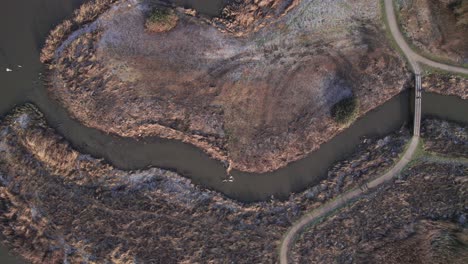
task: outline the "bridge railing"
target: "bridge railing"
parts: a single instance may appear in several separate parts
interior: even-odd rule
[[[414,107],[415,105],[414,114],[414,125],[413,132],[414,136],[420,136],[421,116],[422,95],[422,91],[421,76],[418,72],[415,76],[415,102]]]

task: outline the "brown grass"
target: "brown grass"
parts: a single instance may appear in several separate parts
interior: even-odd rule
[[[457,25],[462,26],[468,26],[468,1],[461,1],[459,5],[454,10],[457,17]]]
[[[28,151],[34,155],[36,159],[43,163],[48,165],[52,171],[56,174],[66,174],[70,173],[73,169],[79,154],[77,151],[68,151],[68,145],[58,143],[50,138],[43,135],[39,133],[32,133],[25,136],[23,143],[23,145]]]
[[[109,8],[112,3],[116,2],[116,0],[93,0],[95,1],[88,2],[84,4],[78,9],[74,13],[72,18],[64,21],[51,31],[45,42],[45,44],[41,52],[40,59],[41,63],[50,63],[54,56],[56,50],[63,41],[75,30],[81,26],[85,24],[89,23],[93,21],[101,14]]]
[[[112,3],[116,2],[116,0],[94,0],[94,1],[83,4],[79,9],[74,12],[74,17],[73,19],[75,23],[80,25],[88,23],[93,21],[104,11],[108,9]]]
[[[320,206],[321,202],[335,197],[335,192],[341,192],[340,188],[355,187],[351,177],[339,180],[340,172],[362,169],[358,166],[351,169],[348,161],[337,166],[322,183],[326,188],[314,188],[313,197],[306,193],[295,194],[285,202],[275,201],[251,204],[239,204],[212,191],[196,187],[187,180],[171,172],[155,169],[133,172],[120,171],[101,161],[88,156],[76,157],[76,151],[48,125],[35,107],[29,105],[17,109],[0,122],[0,131],[4,134],[0,140],[5,149],[0,155],[0,172],[8,183],[0,183],[0,240],[14,252],[18,253],[32,263],[62,263],[67,260],[71,263],[81,263],[93,258],[95,263],[129,263],[136,259],[143,263],[219,263],[224,262],[261,263],[275,263],[277,255],[275,241],[279,240],[286,228],[304,212]],[[370,146],[359,153],[353,160],[359,159],[374,146]],[[27,114],[29,122],[17,122],[18,118]],[[369,159],[375,161],[372,156],[378,152],[372,151]],[[377,156],[387,156],[389,152],[383,152]],[[62,169],[67,173],[58,173]]]
[[[55,51],[60,44],[65,38],[67,36],[71,33],[73,25],[73,22],[69,20],[65,20],[65,21],[52,30],[46,40],[45,45],[41,52],[40,59],[41,62],[44,63],[50,62],[53,58]]]

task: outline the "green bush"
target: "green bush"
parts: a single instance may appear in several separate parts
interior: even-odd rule
[[[339,123],[343,123],[347,122],[353,118],[357,110],[358,103],[355,97],[349,97],[341,100],[332,107],[331,111],[331,115],[335,121]]]
[[[149,16],[148,21],[152,22],[153,23],[159,23],[168,21],[170,16],[170,12],[166,9],[153,9]]]
[[[152,10],[152,11],[149,15],[145,23],[145,28],[151,32],[163,32],[168,31],[175,27],[177,23],[178,19],[178,17],[172,10],[168,9],[158,9],[156,8]]]

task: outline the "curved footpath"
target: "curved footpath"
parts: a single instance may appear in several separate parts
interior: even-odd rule
[[[399,162],[389,171],[383,175],[369,182],[358,188],[355,188],[337,197],[333,200],[327,203],[321,207],[313,211],[305,216],[295,224],[288,231],[282,242],[280,250],[280,263],[284,264],[288,263],[288,251],[291,245],[295,240],[296,235],[307,226],[311,225],[315,221],[325,216],[329,213],[344,206],[361,195],[367,192],[368,188],[374,188],[391,179],[396,175],[410,162],[413,155],[418,146],[419,140],[419,136],[413,136],[410,144],[407,150]]]
[[[369,188],[374,188],[390,180],[399,174],[404,167],[410,162],[416,150],[419,143],[421,116],[421,70],[420,63],[442,70],[457,73],[468,74],[468,69],[444,64],[430,60],[414,52],[406,42],[402,34],[399,29],[392,0],[384,0],[386,14],[390,32],[398,45],[408,60],[415,74],[415,103],[413,136],[407,150],[397,164],[388,172],[366,183],[359,188],[355,188],[339,196],[315,210],[306,215],[290,228],[284,237],[280,247],[280,264],[288,264],[288,252],[296,237],[306,226],[310,226],[330,213],[346,205],[367,192]]]
[[[392,35],[396,42],[407,58],[412,67],[415,74],[420,74],[421,70],[418,63],[420,63],[439,69],[446,71],[457,73],[468,74],[468,69],[465,68],[448,65],[433,61],[422,56],[413,51],[408,44],[400,31],[397,20],[393,3],[393,0],[384,0],[385,13],[386,13],[389,28]]]

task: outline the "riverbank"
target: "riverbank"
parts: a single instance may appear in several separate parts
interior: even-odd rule
[[[432,92],[444,95],[451,95],[459,97],[465,100],[468,100],[468,79],[457,75],[453,75],[448,73],[430,73],[425,75],[422,83],[422,87],[425,91]]]
[[[384,185],[377,189],[370,189],[365,193],[351,200],[343,200],[350,204],[340,206],[335,210],[322,210],[321,214],[311,212],[307,220],[300,230],[304,234],[294,234],[298,237],[296,246],[287,245],[294,252],[290,255],[285,255],[282,247],[281,256],[281,262],[292,261],[297,263],[310,262],[327,262],[338,259],[342,262],[369,259],[378,262],[385,259],[391,263],[409,262],[416,263],[448,262],[453,263],[464,263],[467,257],[466,252],[453,247],[439,248],[431,246],[438,241],[430,242],[424,249],[425,254],[413,254],[400,248],[401,243],[413,244],[415,236],[420,235],[424,241],[424,231],[417,235],[412,231],[401,237],[401,230],[396,232],[400,234],[397,238],[392,237],[393,229],[401,227],[406,220],[408,226],[424,223],[428,220],[437,220],[429,226],[449,227],[454,236],[464,231],[466,214],[463,207],[466,203],[463,193],[468,186],[465,180],[468,162],[465,149],[468,142],[467,124],[460,124],[434,119],[425,119],[422,124],[422,140],[421,145],[414,155],[414,160],[399,174],[397,179]],[[449,199],[452,206],[458,207],[458,215],[438,214],[438,210],[447,210],[446,204],[442,199]],[[433,202],[426,195],[437,197]],[[426,205],[420,202],[422,200],[428,203],[428,207],[424,209]],[[467,241],[461,240],[462,249]],[[458,226],[450,222],[461,221]],[[440,183],[441,179],[445,181],[444,185]],[[415,177],[409,181],[408,176]],[[451,178],[455,172],[455,179]],[[403,206],[406,210],[399,209]],[[431,194],[431,191],[439,194]],[[424,212],[429,209],[428,214]],[[375,234],[376,229],[380,230]]]
[[[287,201],[272,200],[267,202],[245,204],[236,202],[217,193],[195,185],[175,173],[158,169],[127,172],[116,169],[102,161],[77,152],[60,136],[50,129],[39,112],[32,105],[17,109],[1,121],[0,164],[1,179],[0,186],[0,197],[2,209],[2,239],[15,251],[34,263],[91,260],[99,262],[136,259],[145,262],[163,260],[169,263],[182,261],[195,262],[242,260],[249,262],[275,261],[277,243],[286,229],[305,212],[317,207],[338,194],[391,167],[398,158],[410,136],[406,129],[381,139],[366,139],[349,159],[336,163],[329,172],[327,179],[301,193],[291,195]]]
[[[468,158],[468,133],[466,125],[435,119],[425,119],[422,128],[421,135],[426,139],[424,143],[424,151],[435,153],[448,157],[459,158]]]
[[[143,5],[120,3],[82,30],[73,34],[57,49],[57,59],[49,62],[49,93],[66,108],[71,116],[85,125],[111,134],[143,140],[151,136],[177,140],[195,145],[214,158],[222,161],[231,168],[241,171],[258,173],[272,171],[303,158],[348,127],[356,117],[361,116],[385,102],[409,86],[410,78],[403,61],[389,46],[383,32],[378,3],[362,0],[350,10],[338,4],[300,3],[276,18],[269,17],[270,23],[241,37],[219,30],[204,20],[178,9],[179,21],[175,28],[163,34],[146,34],[143,29],[144,11],[149,8]],[[334,121],[331,110],[339,101],[354,97],[358,102],[347,123]],[[328,19],[320,23],[314,15],[315,10],[322,10]],[[352,15],[353,9],[360,10],[367,22],[363,23]],[[278,31],[278,24],[289,24],[287,28]]]
[[[60,136],[48,126],[41,114],[32,106],[18,108],[0,122],[0,160],[0,203],[2,207],[2,240],[12,249],[34,263],[53,262],[90,260],[99,261],[127,261],[131,259],[148,262],[164,259],[168,263],[184,261],[195,262],[242,260],[249,262],[276,261],[279,242],[286,230],[304,214],[323,205],[338,195],[356,187],[391,168],[402,154],[411,135],[406,128],[380,139],[366,138],[348,158],[336,163],[329,169],[326,179],[298,194],[293,194],[285,201],[275,200],[246,204],[233,201],[218,193],[196,185],[175,173],[158,169],[123,171],[114,168],[105,162],[77,152]],[[439,120],[427,120],[422,123],[424,142],[443,140],[445,135],[459,135],[461,130],[466,135],[466,126],[449,123],[440,130]],[[428,171],[418,167],[412,171]],[[151,252],[144,250],[151,247]]]
[[[293,263],[307,263],[312,262],[325,263],[337,261],[341,263],[371,261],[371,262],[400,263],[465,263],[468,258],[466,249],[468,245],[466,223],[466,198],[468,167],[466,163],[442,163],[427,161],[422,161],[409,167],[393,183],[385,185],[378,190],[367,195],[350,206],[346,207],[312,227],[299,237],[293,251]]]

